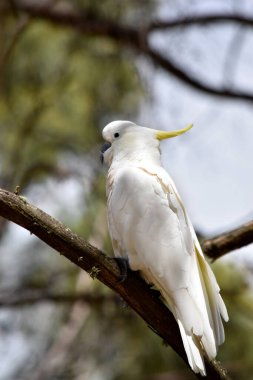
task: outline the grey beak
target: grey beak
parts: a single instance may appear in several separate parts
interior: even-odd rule
[[[104,155],[103,155],[105,151],[111,147],[111,143],[107,142],[103,144],[100,151],[100,160],[103,165],[104,162]]]

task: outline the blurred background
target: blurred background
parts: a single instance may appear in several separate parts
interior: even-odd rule
[[[101,132],[106,123],[118,119],[125,119],[157,129],[179,129],[192,122],[196,125],[188,134],[162,144],[162,162],[175,180],[198,234],[206,238],[239,226],[253,217],[253,5],[251,0],[145,0],[93,0],[0,0],[0,187],[13,191],[19,186],[21,195],[64,223],[97,247],[112,255],[107,229],[105,189],[106,169],[99,163],[99,150],[102,143]],[[181,380],[194,378],[187,367],[117,296],[21,228],[0,218],[0,380],[129,380]],[[229,371],[234,379],[253,379],[253,298],[252,294],[253,264],[252,245],[227,255],[212,265],[222,289],[222,294],[228,307],[230,321],[226,326],[226,343],[220,348],[218,358]]]

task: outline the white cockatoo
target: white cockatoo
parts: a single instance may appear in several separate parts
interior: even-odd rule
[[[103,137],[106,142],[101,151],[102,159],[109,167],[106,186],[109,232],[111,237],[114,253],[117,258],[127,259],[131,270],[139,271],[145,280],[156,287],[160,292],[164,301],[173,314],[178,323],[184,346],[190,366],[195,373],[205,375],[204,354],[211,360],[216,356],[218,346],[224,342],[224,331],[221,316],[226,322],[228,318],[226,307],[220,295],[220,290],[213,273],[204,257],[191,222],[189,218],[173,181],[161,164],[159,144],[161,140],[180,135],[190,129],[191,125],[181,130],[169,132],[156,130],[139,126],[129,121],[115,121],[108,124],[103,130]]]

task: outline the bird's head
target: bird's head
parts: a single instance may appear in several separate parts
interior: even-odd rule
[[[105,162],[109,167],[114,158],[117,157],[118,160],[124,158],[141,160],[143,157],[147,157],[149,153],[153,150],[152,148],[158,148],[160,140],[162,140],[180,135],[192,128],[192,124],[182,129],[174,131],[161,131],[136,125],[135,123],[128,121],[113,121],[105,126],[102,132],[103,137],[106,142],[101,149],[101,162]]]

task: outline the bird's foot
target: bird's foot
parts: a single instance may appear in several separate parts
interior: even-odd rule
[[[153,296],[159,298],[161,295],[160,291],[156,288],[154,284],[150,283],[148,283],[149,288],[152,293]]]
[[[125,282],[125,281],[127,278],[129,265],[128,264],[128,260],[126,258],[116,257],[115,259],[118,265],[120,272],[120,277],[119,282],[121,283]]]

